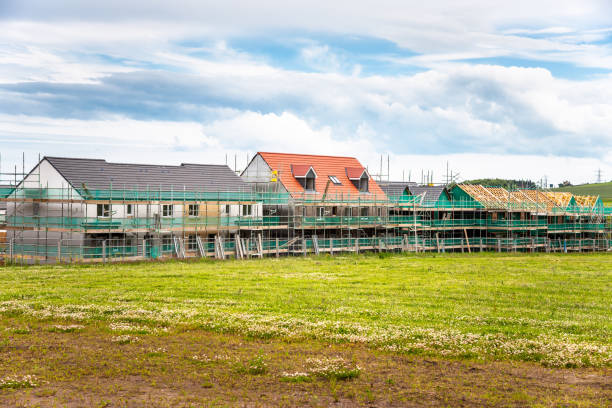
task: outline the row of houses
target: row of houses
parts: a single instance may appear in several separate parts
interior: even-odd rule
[[[223,165],[183,164],[176,166],[112,163],[104,160],[52,157],[44,157],[18,184],[0,187],[0,203],[5,209],[0,228],[6,231],[0,238],[0,257],[30,262],[76,261],[176,257],[244,257],[272,255],[375,251],[596,251],[610,249],[610,213],[598,197],[534,190],[516,190],[464,184],[448,186],[419,185],[409,182],[376,181],[356,158],[346,157],[258,152],[240,175]]]

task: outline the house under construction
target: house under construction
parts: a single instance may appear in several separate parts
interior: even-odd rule
[[[467,184],[447,186],[420,185],[408,182],[377,182],[356,158],[261,152],[255,155],[240,176],[224,165],[185,164],[173,166],[110,163],[103,160],[44,157],[30,172],[3,178],[0,188],[0,257],[9,262],[75,262],[198,257],[235,258],[369,251],[521,251],[525,252],[576,251],[608,251],[612,244],[612,213],[599,198],[538,190],[510,190]]]

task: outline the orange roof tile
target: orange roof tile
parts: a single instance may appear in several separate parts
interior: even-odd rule
[[[312,167],[310,164],[292,164],[291,167],[293,176],[296,177],[305,177],[309,171]]]
[[[345,170],[348,178],[352,180],[355,180],[360,179],[365,169],[364,167],[346,167]]]
[[[387,200],[386,195],[374,180],[370,177],[369,184],[369,194],[360,193],[347,175],[349,168],[360,169],[358,177],[362,174],[365,168],[356,158],[337,156],[326,156],[282,153],[259,152],[258,153],[270,167],[278,172],[279,180],[292,196],[300,196],[304,195],[304,190],[294,175],[296,169],[300,171],[312,167],[317,175],[315,182],[316,194],[308,194],[308,197],[320,197],[324,193],[327,185],[327,195],[330,200],[342,196],[346,199],[359,197],[363,200]],[[328,186],[329,176],[335,176],[342,184],[340,186],[330,182]]]

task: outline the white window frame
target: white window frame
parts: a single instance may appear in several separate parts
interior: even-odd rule
[[[197,204],[188,204],[188,216],[193,217],[198,217],[199,215],[199,205]],[[193,209],[194,211],[191,210]]]
[[[172,204],[162,204],[162,217],[173,217],[174,215],[174,205]]]
[[[126,207],[126,216],[133,216],[134,214],[134,208],[133,204],[127,204]]]
[[[96,207],[96,213],[98,218],[110,218],[111,214],[111,204],[97,204]],[[101,211],[99,210],[102,209]]]
[[[243,204],[241,210],[241,215],[246,217],[247,216],[252,216],[253,214],[253,205],[251,204]]]

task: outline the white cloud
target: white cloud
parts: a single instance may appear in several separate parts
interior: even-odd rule
[[[603,158],[572,158],[536,155],[478,154],[467,153],[457,154],[415,155],[378,151],[372,141],[378,135],[366,125],[360,126],[354,138],[347,140],[336,139],[329,127],[315,128],[303,119],[289,113],[263,115],[253,112],[245,112],[204,125],[191,122],[161,122],[139,121],[117,117],[102,121],[66,120],[43,118],[0,116],[0,133],[6,136],[23,138],[20,145],[6,145],[7,139],[0,138],[0,144],[4,145],[2,155],[5,172],[7,163],[21,163],[21,151],[28,150],[26,167],[33,165],[37,159],[36,148],[44,155],[102,158],[116,162],[179,164],[183,162],[206,163],[224,163],[227,156],[229,165],[234,168],[234,156],[239,170],[256,151],[271,151],[355,156],[375,174],[380,172],[380,158],[384,153],[383,174],[387,174],[387,154],[389,154],[390,178],[396,180],[411,177],[412,181],[420,181],[422,171],[432,171],[436,182],[443,182],[447,160],[452,170],[459,171],[463,180],[484,177],[522,178],[538,180],[546,175],[549,183],[558,183],[566,179],[575,183],[593,181],[596,170],[600,168],[606,177],[612,176],[612,153]]]
[[[57,119],[42,117],[0,115],[0,134],[19,139],[26,143],[80,145],[86,144],[91,145],[111,146],[117,148],[124,146],[131,149],[146,148],[168,149],[199,148],[218,147],[217,141],[206,136],[201,124],[189,122],[153,121],[142,121],[116,116],[109,117],[104,120],[91,120]]]
[[[372,151],[374,147],[370,139],[358,135],[345,140],[334,139],[331,127],[314,128],[304,120],[291,113],[285,112],[279,115],[273,113],[263,114],[252,112],[245,112],[234,117],[216,121],[204,126],[205,133],[221,143],[224,148],[234,150],[248,150],[297,152],[312,154],[345,155],[351,155],[355,152]]]
[[[490,0],[448,1],[356,1],[343,3],[324,1],[251,3],[235,0],[219,2],[150,0],[90,2],[63,0],[61,6],[49,1],[11,0],[0,4],[0,85],[36,80],[54,84],[40,92],[7,86],[3,92],[4,106],[16,112],[39,109],[55,118],[8,114],[0,117],[2,152],[16,151],[21,145],[61,152],[63,143],[69,153],[152,161],[218,161],[225,151],[273,150],[355,155],[376,163],[377,152],[393,150],[399,162],[410,161],[424,168],[450,154],[467,175],[482,176],[504,173],[509,177],[535,177],[547,167],[563,175],[573,168],[577,177],[587,180],[598,166],[606,167],[612,160],[612,74],[580,80],[560,80],[546,70],[466,64],[463,59],[505,57],[569,63],[584,67],[612,69],[612,48],[601,40],[609,38],[612,3],[604,0],[521,0],[491,4]],[[413,75],[363,73],[359,64],[346,59],[320,38],[349,36],[385,38],[418,54],[409,58],[372,54],[376,62],[425,67],[428,71]],[[297,45],[300,60],[318,73],[307,73],[283,68],[249,52],[231,49],[231,37],[273,38],[284,34],[306,39]],[[60,85],[76,83],[92,86],[69,89]],[[414,152],[429,154],[418,159]],[[148,153],[135,156],[134,150]]]
[[[330,51],[329,46],[325,45],[314,44],[309,46],[302,48],[300,53],[302,58],[306,63],[306,64],[315,69],[321,71],[340,71],[342,63],[337,55]]]
[[[339,140],[350,140],[363,125],[377,133],[370,143],[384,150],[391,144],[400,152],[429,152],[454,153],[459,151],[498,152],[602,157],[612,149],[612,139],[609,134],[612,122],[612,76],[589,81],[571,81],[554,78],[548,70],[464,64],[441,67],[411,76],[355,76],[336,73],[307,73],[285,70],[258,63],[251,63],[240,58],[236,64],[229,60],[216,61],[177,56],[197,74],[185,76],[173,74],[140,78],[122,77],[120,82],[102,83],[85,91],[80,88],[76,92],[82,106],[94,105],[100,100],[134,101],[155,106],[154,117],[165,110],[172,111],[175,115],[197,117],[197,112],[215,110],[204,119],[206,126],[215,121],[232,118],[244,111],[260,112],[263,118],[274,114],[297,128],[301,125],[282,115],[283,111],[305,119],[318,129],[328,129]],[[54,108],[53,96],[32,93],[23,95],[36,107],[48,103]],[[75,99],[71,89],[55,88],[59,102]],[[113,112],[112,106],[96,113],[104,115]],[[175,121],[171,115],[162,119]]]
[[[221,3],[186,0],[169,3],[165,1],[108,1],[95,3],[63,0],[61,8],[52,2],[37,0],[9,0],[4,15],[3,28],[0,37],[5,43],[14,41],[34,45],[83,47],[109,53],[142,55],[155,48],[165,48],[173,41],[198,38],[221,39],[226,37],[267,33],[276,36],[280,32],[316,32],[371,36],[388,39],[406,48],[424,55],[422,59],[416,58],[412,62],[451,59],[467,55],[473,58],[506,55],[530,57],[542,52],[559,53],[555,59],[588,66],[612,68],[609,48],[605,45],[579,43],[580,39],[605,39],[612,14],[612,3],[605,0],[566,1],[552,0],[526,0],[492,3],[488,0],[454,1],[354,1],[345,4],[320,0],[290,2],[271,1],[252,3],[236,0],[228,0]],[[593,53],[599,58],[587,58]]]

